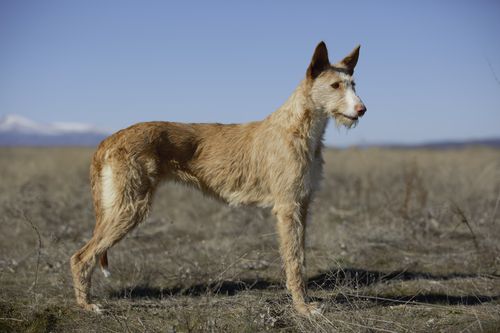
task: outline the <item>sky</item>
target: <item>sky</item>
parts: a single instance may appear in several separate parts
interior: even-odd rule
[[[141,121],[160,120],[186,122],[208,122],[237,123],[263,119],[281,105],[303,78],[315,47],[322,39],[327,43],[332,64],[341,59],[361,43],[360,57],[355,74],[358,93],[369,109],[356,128],[348,131],[329,126],[325,138],[326,144],[341,146],[377,143],[418,143],[439,140],[500,137],[500,1],[425,1],[177,1],[18,1],[2,0],[0,4],[0,115],[17,114],[42,122],[86,122],[113,131]]]

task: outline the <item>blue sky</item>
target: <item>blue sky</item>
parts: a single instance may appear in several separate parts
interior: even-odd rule
[[[500,87],[487,61],[500,78],[500,1],[255,1],[239,2],[202,1],[196,2],[136,1],[0,1],[0,114],[18,114],[40,121],[71,121],[92,123],[113,131],[139,121],[160,120],[191,122],[243,122],[261,119],[281,105],[303,77],[316,44],[323,39],[327,43],[332,62],[339,60],[360,43],[362,47],[356,74],[358,92],[368,107],[368,112],[356,128],[349,131],[329,127],[325,142],[335,145],[383,142],[403,143],[447,139],[481,138],[500,135]]]

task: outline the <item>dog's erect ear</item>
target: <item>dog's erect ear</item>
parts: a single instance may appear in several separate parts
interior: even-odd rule
[[[325,42],[321,41],[316,48],[307,72],[307,77],[313,79],[317,77],[326,69],[330,66],[328,55],[328,51]]]
[[[340,62],[341,66],[346,68],[349,74],[351,75],[354,73],[354,69],[358,61],[359,55],[360,45],[356,46],[353,51]]]

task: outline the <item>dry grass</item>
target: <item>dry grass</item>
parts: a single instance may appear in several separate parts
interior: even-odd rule
[[[187,332],[206,331],[253,332],[258,331],[339,332],[498,332],[500,328],[500,155],[498,150],[475,148],[448,151],[356,149],[327,151],[325,179],[315,202],[307,239],[308,272],[311,298],[323,303],[324,315],[311,319],[300,318],[293,313],[288,296],[284,291],[273,218],[268,211],[249,208],[230,208],[189,189],[172,184],[163,186],[159,191],[151,218],[110,252],[111,280],[104,279],[99,271],[95,273],[93,291],[108,312],[101,316],[81,311],[74,304],[68,264],[69,256],[89,238],[94,223],[88,180],[88,166],[92,149],[18,149],[1,148],[0,154],[0,332]]]

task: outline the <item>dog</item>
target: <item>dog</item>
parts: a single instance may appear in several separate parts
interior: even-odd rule
[[[85,309],[100,312],[100,306],[90,301],[91,275],[99,259],[104,275],[109,276],[107,251],[147,217],[155,191],[161,181],[170,180],[196,187],[206,194],[220,199],[232,205],[253,205],[271,208],[276,218],[287,289],[291,294],[294,307],[297,312],[305,316],[319,312],[317,304],[308,302],[306,293],[304,244],[307,218],[310,203],[321,178],[323,161],[322,155],[324,131],[330,118],[349,128],[356,125],[367,109],[356,93],[352,76],[359,57],[360,45],[338,63],[330,65],[326,43],[320,42],[316,48],[304,78],[286,102],[264,120],[242,124],[190,124],[158,121],[139,123],[116,132],[101,142],[93,157],[90,169],[90,176],[96,222],[92,238],[71,257],[71,267],[77,303]]]

